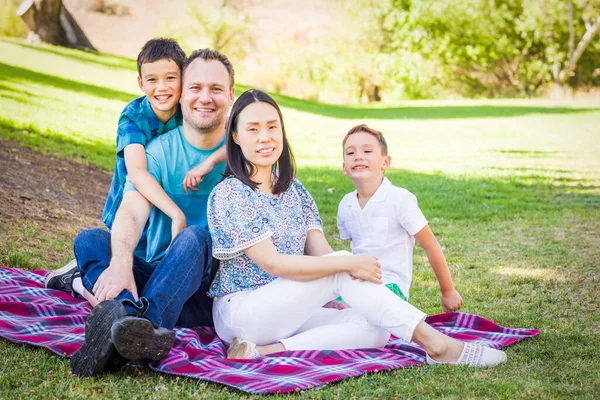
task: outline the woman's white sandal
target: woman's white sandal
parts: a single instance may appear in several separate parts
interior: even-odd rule
[[[456,362],[441,362],[433,360],[427,353],[426,358],[427,364],[470,365],[468,366],[485,367],[496,366],[506,361],[507,357],[505,353],[499,350],[472,343],[464,343],[463,351]]]
[[[228,349],[227,354],[227,358],[236,359],[250,359],[259,358],[260,354],[255,344],[249,341],[237,338],[234,338]]]

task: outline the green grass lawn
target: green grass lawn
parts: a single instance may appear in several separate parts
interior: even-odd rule
[[[363,397],[398,398],[597,398],[600,388],[600,181],[600,102],[523,100],[434,102],[412,102],[377,108],[355,108],[320,104],[277,95],[299,166],[298,175],[311,192],[320,208],[328,238],[335,248],[350,248],[338,240],[335,222],[338,201],[353,187],[341,172],[341,138],[354,124],[365,123],[386,133],[393,162],[388,176],[392,182],[413,192],[444,249],[458,290],[466,301],[463,311],[484,316],[506,326],[539,328],[542,335],[507,349],[508,363],[495,369],[420,367],[364,376],[293,396],[321,399]],[[127,102],[142,93],[137,88],[134,61],[50,47],[34,47],[0,38],[0,136],[33,148],[111,170],[114,162],[114,137],[118,115]],[[251,397],[215,384],[145,372],[125,371],[114,375],[83,380],[70,376],[67,359],[50,355],[47,351],[0,341],[0,397],[31,398],[132,398],[210,398]],[[416,249],[411,302],[429,314],[441,312],[437,284],[422,250]],[[29,250],[18,247],[11,257],[0,253],[0,262],[7,265]],[[30,267],[53,269],[59,266],[34,259]],[[65,260],[71,251],[65,245]]]

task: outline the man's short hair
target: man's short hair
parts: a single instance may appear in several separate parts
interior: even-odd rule
[[[137,63],[138,73],[141,77],[141,68],[143,63],[152,63],[164,59],[175,61],[181,71],[186,57],[185,53],[181,48],[176,40],[169,38],[156,38],[148,41],[142,48],[137,58]]]
[[[216,50],[208,49],[199,49],[193,51],[186,59],[183,65],[182,72],[182,77],[188,67],[195,59],[200,58],[205,61],[214,60],[221,62],[225,67],[229,75],[230,79],[230,90],[234,85],[234,69],[229,59],[225,55],[220,52]]]
[[[360,132],[364,132],[373,136],[376,138],[381,148],[382,154],[387,157],[388,153],[388,146],[386,140],[381,132],[374,129],[370,128],[365,124],[361,124],[351,128],[349,132],[344,137],[342,145],[344,146],[349,136],[356,133]]]

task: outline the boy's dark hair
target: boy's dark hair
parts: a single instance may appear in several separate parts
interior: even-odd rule
[[[181,72],[186,56],[185,53],[181,48],[176,40],[169,38],[156,38],[150,40],[144,44],[137,58],[137,63],[138,73],[141,77],[141,68],[143,63],[152,63],[162,59],[168,59],[174,61],[178,66]]]
[[[258,183],[253,181],[250,177],[255,173],[256,167],[244,157],[240,146],[233,140],[233,135],[237,128],[239,114],[249,105],[256,102],[262,102],[267,103],[274,107],[280,118],[283,137],[283,149],[281,155],[273,167],[278,174],[273,189],[273,194],[278,194],[282,193],[288,189],[292,183],[295,176],[295,160],[286,136],[282,115],[280,109],[274,99],[264,92],[254,89],[250,89],[242,94],[233,105],[226,129],[227,166],[223,176],[225,178],[232,176],[238,179],[251,188],[256,189]]]
[[[343,140],[342,145],[344,146],[349,136],[355,133],[360,132],[364,132],[374,136],[377,140],[381,148],[382,155],[387,156],[388,154],[388,146],[386,141],[381,132],[374,129],[370,128],[365,124],[361,124],[354,127],[347,133]]]
[[[182,70],[182,77],[187,68],[195,59],[200,58],[205,61],[214,60],[221,62],[225,67],[229,75],[230,79],[230,90],[234,85],[234,69],[229,59],[225,55],[220,52],[216,50],[206,49],[199,49],[193,51],[185,60]]]

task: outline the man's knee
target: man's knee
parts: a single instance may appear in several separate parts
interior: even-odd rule
[[[101,229],[97,228],[92,228],[80,232],[75,239],[74,244],[75,251],[79,250],[83,250],[90,247],[96,249],[100,241],[106,241],[109,233]]]
[[[177,241],[181,242],[187,246],[193,246],[204,247],[211,244],[211,239],[209,231],[200,226],[194,225],[188,227],[181,232],[177,237]]]

